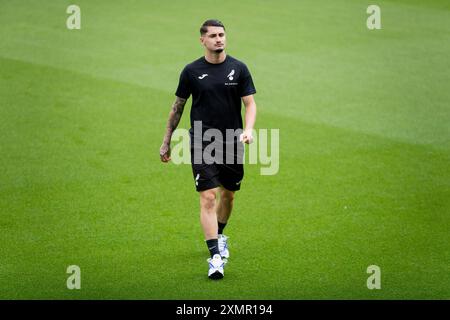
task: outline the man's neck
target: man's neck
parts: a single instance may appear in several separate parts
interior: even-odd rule
[[[219,53],[207,51],[205,54],[205,58],[207,62],[214,64],[218,64],[223,62],[226,58],[226,54],[225,51],[223,51]]]

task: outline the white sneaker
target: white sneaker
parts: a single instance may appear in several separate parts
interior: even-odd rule
[[[227,243],[228,237],[222,234],[219,234],[218,238],[218,242],[220,254],[222,258],[224,258],[228,259],[230,254],[229,255],[228,245]]]
[[[221,259],[220,255],[216,254],[213,257],[208,259],[209,267],[208,276],[210,279],[214,279],[214,280],[223,278],[224,274],[224,266],[226,262],[226,261]]]

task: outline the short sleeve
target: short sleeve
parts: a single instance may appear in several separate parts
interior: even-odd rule
[[[256,90],[250,73],[246,65],[244,64],[241,70],[241,72],[239,84],[239,91],[240,97],[249,96],[247,95],[255,94]]]
[[[189,79],[189,75],[186,66],[181,73],[180,75],[179,82],[175,95],[179,97],[184,99],[188,99],[191,93],[191,91]]]

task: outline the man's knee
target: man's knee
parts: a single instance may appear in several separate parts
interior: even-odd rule
[[[213,209],[215,205],[216,195],[216,190],[214,189],[210,189],[212,190],[208,190],[200,192],[200,196],[201,206],[205,209]]]
[[[234,200],[235,192],[227,190],[222,188],[220,193],[221,199],[222,201],[231,202]]]

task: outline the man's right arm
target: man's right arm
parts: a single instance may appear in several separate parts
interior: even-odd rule
[[[163,139],[163,142],[160,149],[160,157],[162,162],[166,162],[170,161],[170,145],[171,139],[173,132],[177,127],[181,118],[184,108],[187,99],[181,98],[177,96],[175,101],[169,114],[169,118],[167,124],[166,133]]]

